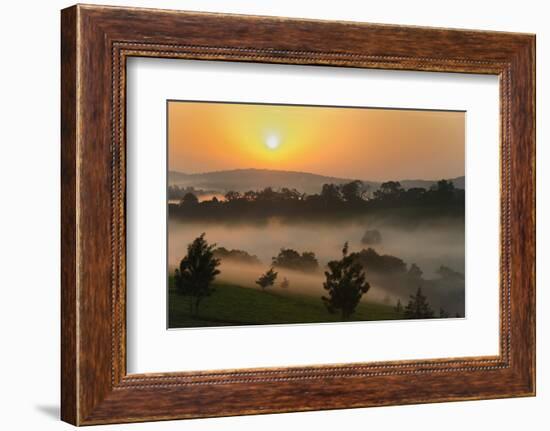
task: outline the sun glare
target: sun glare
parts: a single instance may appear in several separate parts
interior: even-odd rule
[[[278,136],[273,134],[271,134],[267,136],[265,143],[268,148],[272,150],[274,150],[278,148],[280,144],[280,141]]]

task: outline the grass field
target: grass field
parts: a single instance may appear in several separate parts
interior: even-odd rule
[[[179,295],[173,287],[169,287],[169,328],[274,324],[305,323],[336,322],[340,321],[340,314],[329,314],[320,297],[295,294],[289,291],[283,291],[279,288],[264,291],[229,284],[217,283],[215,287],[215,292],[209,297],[204,299],[196,316],[192,316],[189,312],[189,298]],[[348,321],[389,320],[404,318],[402,314],[395,311],[392,306],[375,303],[361,302],[354,313]]]

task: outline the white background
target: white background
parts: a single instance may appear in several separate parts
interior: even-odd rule
[[[2,376],[0,391],[2,409],[0,427],[11,430],[28,429],[53,430],[71,428],[57,420],[59,404],[59,139],[59,9],[71,3],[63,1],[4,2],[0,19],[2,62],[0,69],[1,142],[0,173],[2,196],[0,231],[0,285],[2,292],[0,311],[2,346],[0,361]],[[545,119],[550,118],[549,65],[550,39],[549,16],[543,1],[410,1],[362,2],[351,0],[330,1],[264,0],[250,1],[222,0],[172,1],[137,0],[112,2],[106,0],[102,3],[126,5],[302,17],[529,32],[537,32],[538,202],[538,291],[537,295],[538,355],[538,397],[532,398],[318,412],[99,427],[95,429],[194,430],[256,430],[301,429],[332,430],[347,427],[358,429],[454,430],[479,429],[517,430],[522,429],[545,430],[550,422],[549,320],[550,298],[545,291],[549,281],[548,262],[550,258],[550,232],[547,221],[550,216],[550,170],[544,169],[550,162],[550,151],[546,145],[550,129]]]
[[[359,69],[217,62],[140,58],[128,62],[127,172],[128,176],[127,223],[128,372],[132,373],[339,363],[473,356],[498,355],[499,299],[499,176],[499,82],[497,76],[395,71],[363,70]],[[221,328],[166,330],[166,183],[166,99],[210,100],[438,109],[466,110],[466,319],[385,322],[358,322],[318,325],[279,325]]]

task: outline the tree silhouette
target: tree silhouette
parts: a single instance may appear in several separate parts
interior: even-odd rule
[[[403,311],[403,307],[401,302],[399,298],[394,308],[394,310],[398,313],[402,313]]]
[[[455,189],[453,182],[449,180],[441,179],[436,184],[431,187],[431,190],[435,192],[440,200],[449,200],[453,197]]]
[[[187,192],[183,197],[180,202],[180,205],[197,205],[199,202],[199,200],[195,194],[190,192]]]
[[[247,201],[249,202],[253,202],[257,200],[258,196],[258,194],[256,191],[250,190],[248,191],[246,191],[242,197]]]
[[[268,287],[273,286],[277,277],[278,273],[273,270],[273,268],[270,268],[270,269],[260,276],[260,277],[256,282],[262,289],[263,290]]]
[[[399,181],[388,181],[382,183],[378,189],[374,193],[375,198],[381,200],[394,200],[399,199],[404,191]]]
[[[395,274],[404,274],[406,271],[406,263],[400,258],[390,255],[380,255],[374,249],[369,247],[368,249],[362,249],[361,251],[350,254],[354,260],[362,266],[366,268],[371,272],[388,275]]]
[[[322,299],[330,314],[340,310],[342,320],[347,320],[355,310],[363,294],[367,293],[370,288],[370,284],[365,280],[366,276],[361,264],[357,263],[353,254],[348,256],[348,243],[346,242],[342,251],[343,257],[339,260],[330,261],[328,264],[328,271],[325,271],[326,280],[323,284],[324,289],[328,291],[328,297],[323,296]]]
[[[313,252],[303,252],[300,256],[300,253],[292,249],[288,249],[282,248],[277,256],[272,258],[272,263],[274,267],[285,268],[295,270],[310,272],[316,271],[318,269],[319,265],[315,255]]]
[[[440,206],[442,210],[450,215],[463,215],[465,194],[463,189],[457,189],[450,180],[441,180],[431,186],[428,190],[419,187],[415,187],[405,190],[398,181],[385,181],[372,193],[368,193],[369,185],[359,180],[344,183],[324,183],[318,193],[307,194],[286,186],[279,189],[271,187],[254,190],[230,190],[226,192],[223,201],[215,197],[204,199],[197,203],[192,200],[186,201],[181,200],[179,205],[170,203],[168,207],[170,216],[205,219],[206,218],[263,218],[273,216],[295,216],[320,217],[335,216],[341,214],[347,217],[380,209],[410,207],[405,213],[407,218],[433,217],[433,206]],[[198,196],[204,196],[216,191],[196,190],[192,187],[181,188],[175,185],[168,188],[169,199],[182,199],[187,192]]]
[[[355,180],[340,186],[341,194],[344,200],[349,203],[357,203],[363,201],[363,193],[364,193],[362,180]]]
[[[421,287],[419,287],[415,295],[410,295],[410,299],[405,309],[405,317],[409,319],[419,319],[430,318],[434,317],[434,313],[427,301],[427,298],[422,293]]]
[[[342,202],[340,191],[338,186],[334,184],[323,184],[321,192],[320,197],[325,205],[337,204]]]
[[[406,190],[405,190],[402,196],[405,198],[408,203],[417,203],[422,202],[422,201],[426,194],[426,189],[421,187],[413,187]]]
[[[417,281],[422,279],[423,272],[422,271],[419,267],[419,266],[414,263],[412,263],[408,271],[408,275],[413,281]]]
[[[376,229],[371,229],[373,230],[366,230],[366,231],[361,240],[362,243],[366,245],[371,245],[380,244],[382,241],[382,237],[380,231]]]
[[[236,191],[228,191],[224,196],[227,202],[232,202],[241,199],[241,193],[240,193]]]
[[[298,191],[297,189],[293,188],[292,189],[285,187],[281,188],[281,189],[279,193],[283,201],[298,201],[302,200],[305,196],[305,194]]]
[[[231,261],[241,263],[256,265],[260,264],[259,258],[255,255],[250,254],[243,250],[233,249],[229,250],[224,247],[219,247],[213,250],[214,256],[222,261]]]
[[[214,257],[215,244],[209,245],[205,239],[205,234],[203,233],[187,246],[187,254],[181,261],[179,267],[175,272],[175,287],[180,294],[191,297],[190,304],[190,314],[196,314],[203,298],[209,296],[213,291],[211,285],[215,278],[220,272],[217,268],[220,264],[220,260]]]

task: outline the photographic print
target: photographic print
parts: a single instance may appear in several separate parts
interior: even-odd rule
[[[168,100],[167,105],[168,173],[167,177],[168,241],[167,284],[168,288],[168,328],[324,323],[465,317],[465,111],[429,110]]]

